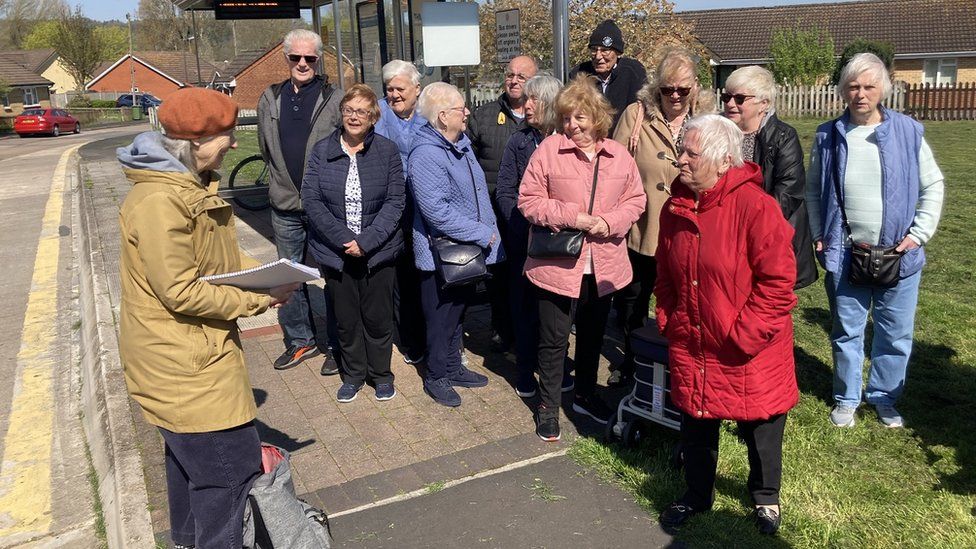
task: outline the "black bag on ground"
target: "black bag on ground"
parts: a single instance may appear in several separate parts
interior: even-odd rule
[[[566,229],[555,231],[543,226],[533,225],[531,229],[531,236],[529,242],[528,255],[533,258],[543,259],[548,258],[578,258],[581,253],[584,235],[582,230],[576,229]],[[593,176],[588,215],[592,215],[600,159],[597,155]]]

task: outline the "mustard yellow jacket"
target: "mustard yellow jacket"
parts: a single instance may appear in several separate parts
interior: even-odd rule
[[[237,244],[232,207],[216,195],[216,181],[205,187],[187,172],[128,169],[124,172],[133,185],[120,210],[121,260],[120,352],[128,389],[134,400],[139,403],[148,422],[174,432],[188,433],[220,430],[244,424],[254,418],[256,409],[235,319],[263,313],[270,305],[270,296],[227,286],[216,286],[200,280],[201,276],[231,272],[257,263],[243,257]]]

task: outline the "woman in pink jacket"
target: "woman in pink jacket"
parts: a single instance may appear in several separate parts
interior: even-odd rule
[[[571,308],[576,301],[576,385],[573,411],[605,424],[613,412],[595,394],[598,365],[612,293],[626,286],[632,277],[625,239],[631,226],[644,210],[646,199],[637,166],[624,146],[607,138],[612,121],[613,110],[587,76],[579,76],[561,91],[556,100],[555,108],[561,121],[563,133],[551,136],[542,141],[530,160],[520,187],[518,207],[530,223],[556,231],[579,230],[584,234],[579,257],[533,258],[531,235],[529,257],[525,264],[525,275],[537,289],[539,300],[539,381],[541,400],[537,413],[537,434],[545,441],[559,440],[558,416],[564,362],[572,321]]]

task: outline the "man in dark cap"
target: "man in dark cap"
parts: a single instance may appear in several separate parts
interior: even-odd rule
[[[647,77],[645,68],[638,60],[622,57],[624,50],[624,43],[621,31],[613,20],[606,20],[599,24],[590,36],[588,44],[591,60],[581,64],[571,71],[570,78],[574,78],[580,72],[595,76],[602,92],[615,110],[611,135],[619,118],[628,105],[636,101],[636,94],[644,84]]]

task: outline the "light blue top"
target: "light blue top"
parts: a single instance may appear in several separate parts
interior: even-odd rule
[[[408,173],[408,157],[412,148],[414,138],[418,130],[426,124],[427,120],[415,109],[412,117],[408,119],[402,119],[390,108],[385,98],[379,100],[379,104],[381,116],[373,128],[375,132],[393,141],[397,144],[402,159],[404,178]]]

